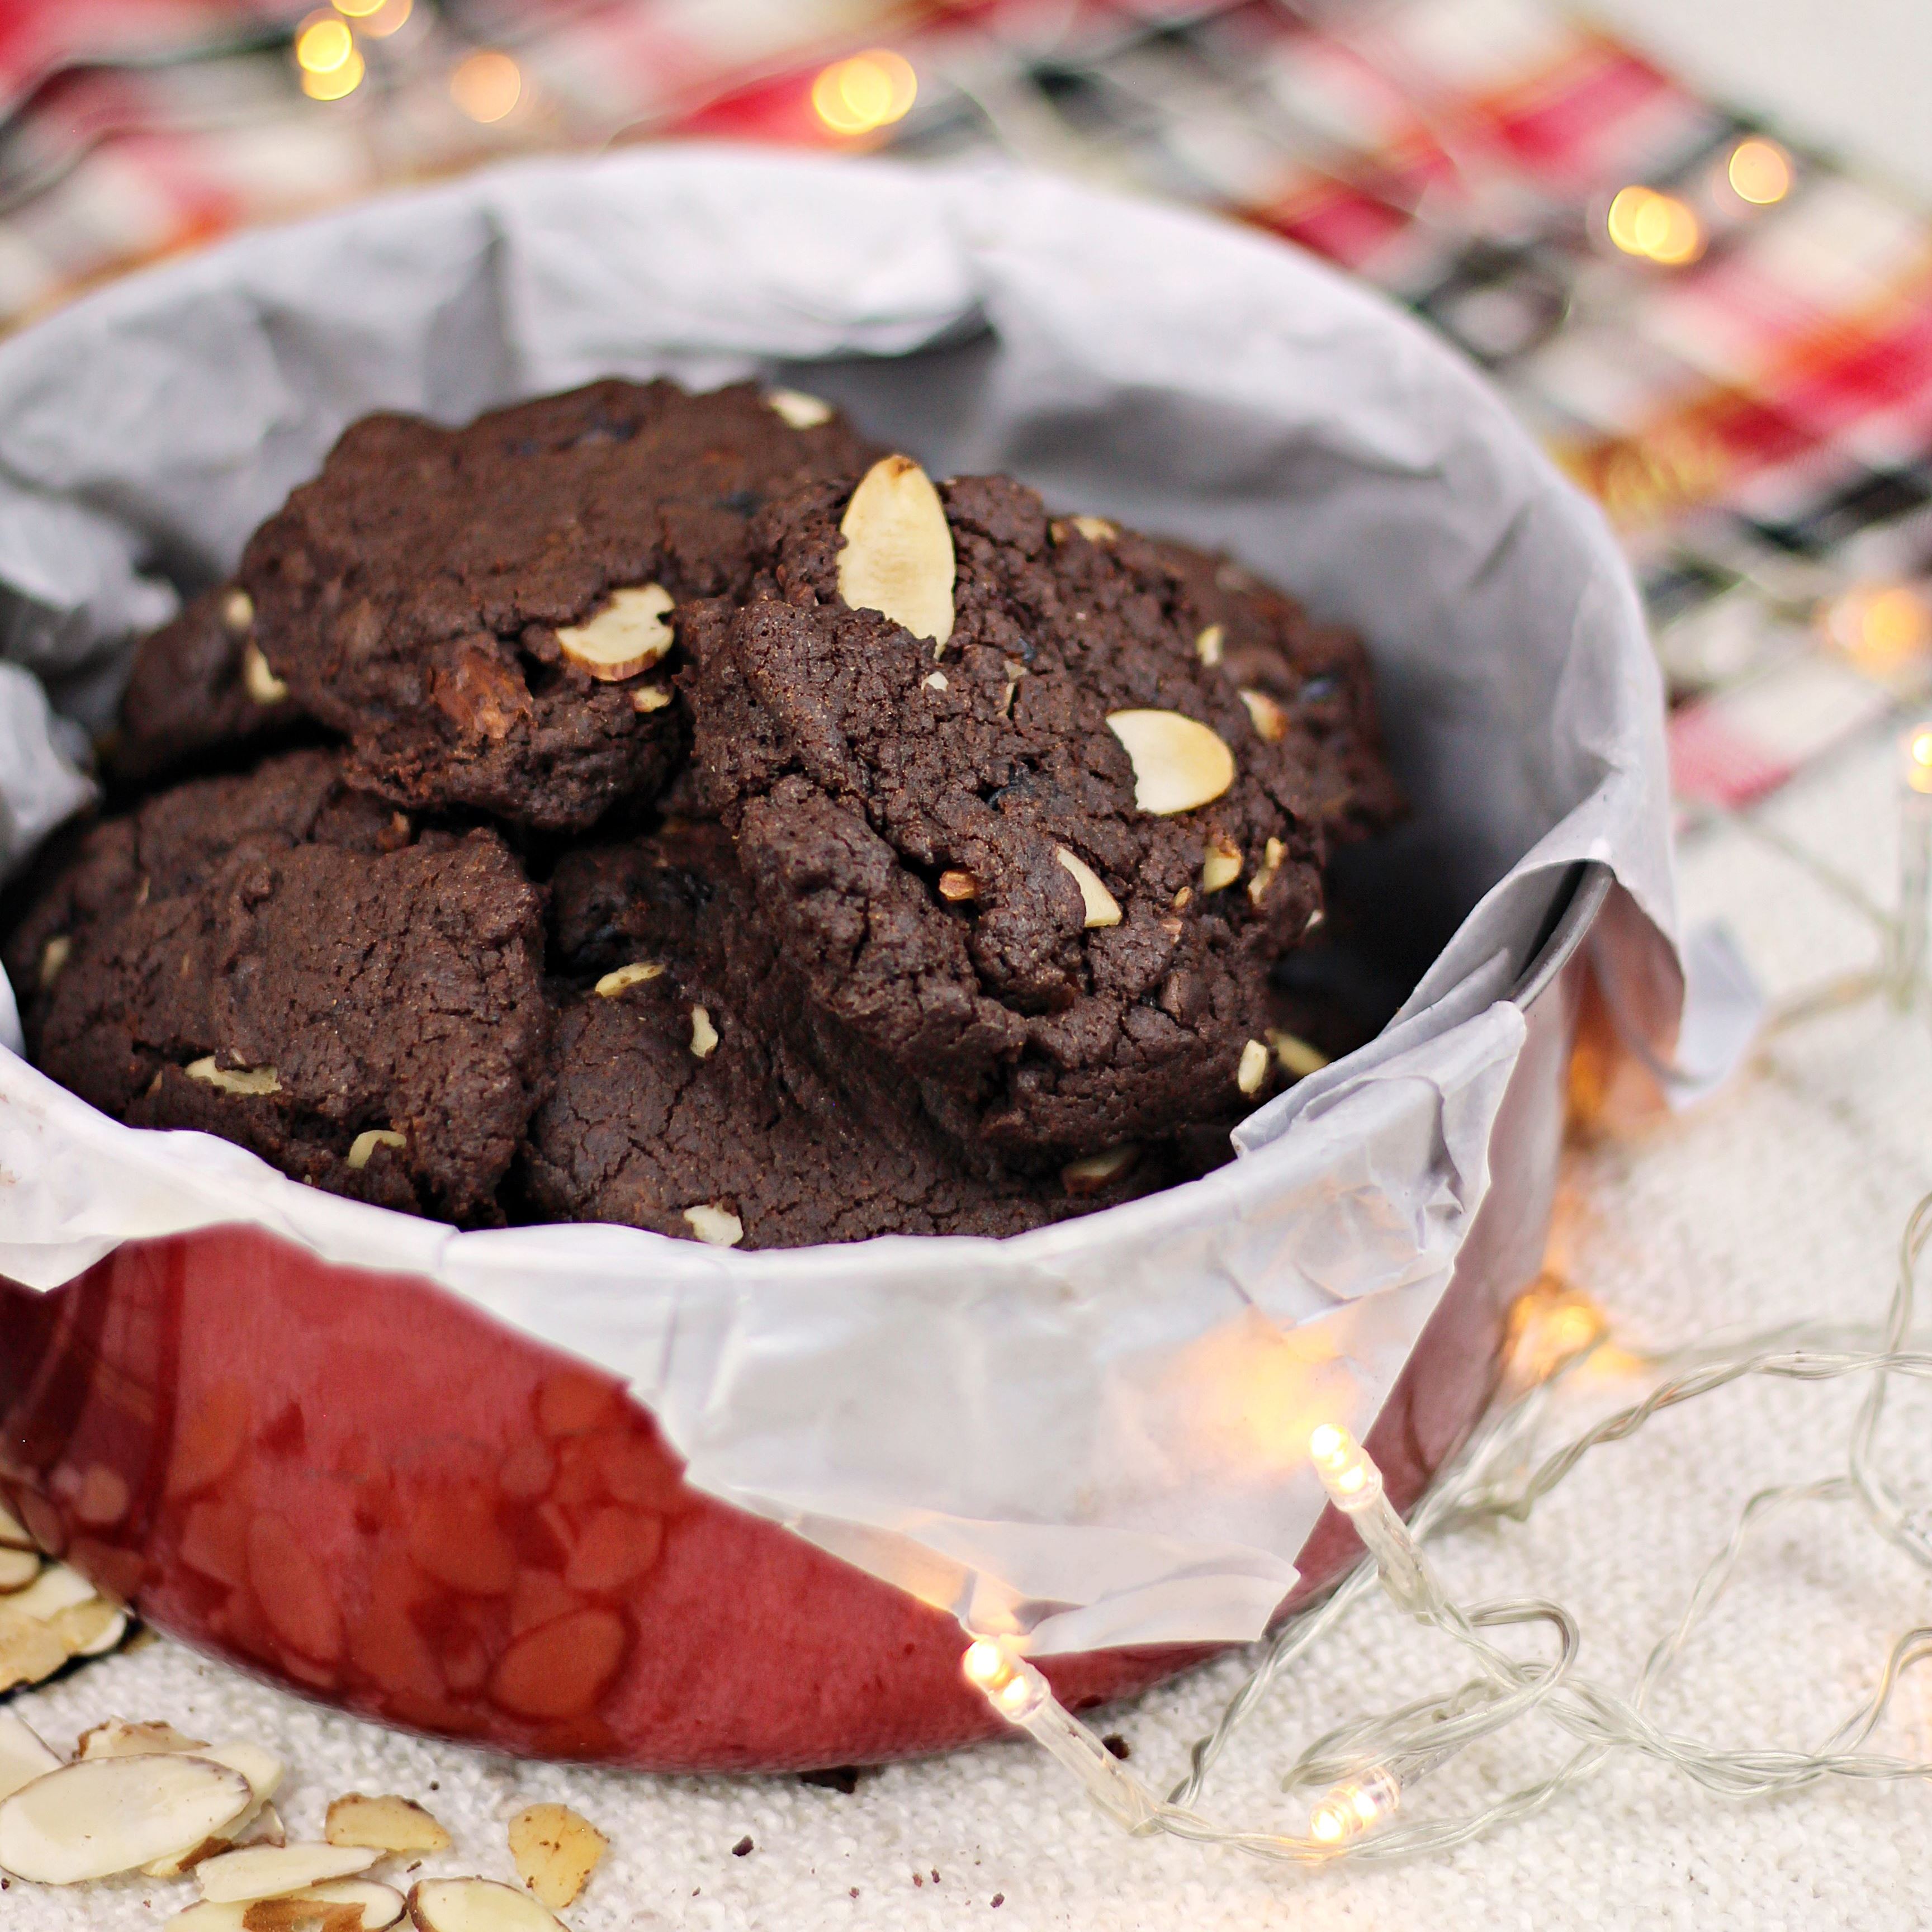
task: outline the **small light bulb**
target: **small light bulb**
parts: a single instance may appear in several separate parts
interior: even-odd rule
[[[1325,1846],[1338,1846],[1376,1828],[1394,1814],[1400,1802],[1400,1784],[1387,1769],[1377,1768],[1360,1780],[1338,1786],[1310,1810],[1309,1836]]]
[[[1011,1663],[1002,1646],[990,1640],[980,1640],[970,1645],[962,1660],[962,1668],[969,1681],[982,1689],[991,1689],[1011,1678],[1014,1673]]]
[[[1310,1437],[1310,1450],[1318,1474],[1332,1501],[1352,1511],[1372,1504],[1382,1492],[1382,1478],[1372,1460],[1347,1430],[1338,1424],[1326,1424],[1318,1426]]]

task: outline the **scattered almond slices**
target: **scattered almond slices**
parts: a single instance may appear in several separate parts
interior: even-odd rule
[[[275,674],[259,646],[251,640],[244,649],[243,666],[244,683],[248,695],[255,704],[268,708],[287,699],[290,688],[286,682]],[[249,619],[252,622],[252,605]]]
[[[1070,1162],[1061,1169],[1062,1184],[1069,1196],[1078,1197],[1096,1193],[1128,1172],[1137,1162],[1141,1150],[1137,1143],[1122,1143]]]
[[[509,1849],[517,1870],[524,1885],[544,1906],[558,1911],[573,1904],[608,1848],[608,1840],[586,1820],[568,1808],[551,1802],[528,1806],[511,1820],[508,1828]]]
[[[1282,1069],[1298,1079],[1306,1078],[1330,1064],[1329,1058],[1306,1041],[1283,1030],[1270,1030],[1268,1036]]]
[[[37,1557],[32,1580],[0,1595],[0,1692],[46,1680],[76,1657],[98,1655],[115,1647],[126,1634],[128,1618],[124,1610],[98,1594],[93,1585],[74,1570],[58,1563],[44,1562]]]
[[[1211,668],[1219,666],[1222,662],[1225,644],[1225,628],[1220,622],[1208,624],[1198,633],[1194,641],[1197,658],[1202,664]]]
[[[32,1551],[38,1548],[30,1534],[4,1504],[0,1504],[0,1547]]]
[[[447,1831],[425,1808],[400,1796],[370,1796],[356,1792],[333,1800],[327,1810],[324,1836],[331,1846],[370,1847],[386,1852],[434,1852],[448,1850],[452,1841]]]
[[[740,1217],[728,1210],[713,1204],[698,1203],[682,1210],[682,1216],[700,1243],[725,1247],[734,1246],[743,1237],[743,1226]]]
[[[17,1592],[32,1583],[40,1573],[41,1562],[37,1552],[0,1546],[0,1595]]]
[[[839,526],[845,542],[838,559],[838,594],[851,609],[875,610],[914,634],[943,646],[952,633],[956,555],[943,505],[927,473],[908,457],[896,454],[882,458],[860,479]]]
[[[1210,836],[1204,848],[1202,874],[1202,886],[1204,893],[1216,892],[1237,881],[1243,868],[1243,856],[1240,846],[1224,833],[1216,832]]]
[[[82,1762],[109,1758],[160,1754],[192,1754],[207,1750],[208,1741],[188,1737],[164,1720],[130,1721],[113,1717],[82,1732],[76,1741],[76,1759]]]
[[[76,1760],[45,1773],[0,1802],[0,1868],[22,1879],[46,1884],[71,1884],[131,1870],[213,1836],[241,1816],[254,1802],[252,1790],[242,1772],[206,1758],[182,1754]]]
[[[1261,1041],[1250,1039],[1244,1046],[1237,1072],[1237,1084],[1242,1094],[1250,1097],[1258,1093],[1267,1077],[1270,1058],[1269,1048]]]
[[[268,1800],[280,1784],[284,1768],[280,1760],[262,1748],[244,1742],[216,1747],[202,1747],[198,1754],[240,1772],[249,1781],[255,1803],[235,1822],[198,1844],[170,1854],[142,1868],[145,1876],[164,1879],[178,1878],[207,1859],[238,1848],[262,1846],[278,1848],[287,1844],[286,1833],[278,1813]]]
[[[596,981],[593,991],[597,996],[605,998],[616,998],[635,985],[648,982],[663,976],[668,969],[661,963],[649,962],[632,962],[604,974]]]
[[[1090,929],[1118,926],[1122,916],[1120,907],[1096,874],[1076,855],[1065,847],[1056,847],[1054,854],[1060,866],[1072,876],[1080,890],[1084,908],[1084,926]]]
[[[280,1090],[278,1071],[274,1066],[253,1069],[223,1069],[218,1065],[215,1057],[209,1054],[189,1064],[183,1070],[189,1078],[233,1095],[262,1096],[274,1094]]]
[[[382,1855],[380,1849],[305,1840],[283,1846],[250,1846],[212,1856],[198,1864],[195,1871],[204,1899],[215,1902],[265,1898],[311,1887],[328,1880],[351,1876],[367,1869]]]
[[[1222,796],[1232,784],[1237,768],[1231,748],[1210,728],[1179,712],[1150,709],[1122,710],[1108,714],[1106,722],[1126,751],[1135,773],[1136,806],[1151,815],[1170,815],[1197,808]]]
[[[166,1922],[182,1932],[380,1932],[400,1922],[407,1911],[404,1896],[392,1887],[372,1880],[349,1880],[329,1882],[264,1899],[242,1901],[205,1901],[187,1908]]]
[[[22,1720],[9,1712],[0,1708],[0,1802],[38,1778],[60,1768],[62,1761]]]
[[[692,1031],[690,1051],[694,1056],[701,1060],[706,1058],[718,1044],[720,1037],[706,1006],[700,1004],[693,1006],[691,1012]]]
[[[584,625],[558,629],[556,637],[564,656],[601,682],[621,682],[636,676],[664,658],[673,646],[675,634],[667,620],[676,602],[664,586],[654,583],[614,590],[606,604]]]
[[[406,1900],[409,1914],[416,1932],[556,1932],[562,1922],[527,1892],[498,1882],[472,1877],[421,1881],[412,1888]]]
[[[1285,737],[1288,728],[1288,716],[1281,706],[1269,694],[1256,689],[1244,688],[1238,692],[1258,735],[1268,742],[1280,742]]]
[[[386,1147],[398,1150],[406,1148],[407,1138],[403,1133],[390,1129],[368,1129],[358,1133],[352,1141],[345,1162],[352,1170],[360,1171],[366,1168],[378,1148]]]
[[[832,405],[814,394],[788,388],[775,388],[764,392],[764,401],[789,427],[799,430],[817,427],[829,421],[834,412]]]

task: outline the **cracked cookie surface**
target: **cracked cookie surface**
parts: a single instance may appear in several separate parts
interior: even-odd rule
[[[667,601],[736,593],[748,578],[748,520],[769,496],[864,460],[864,446],[841,417],[798,430],[748,384],[695,397],[662,380],[642,385],[614,380],[487,414],[460,430],[398,414],[366,417],[345,431],[316,480],[300,487],[249,542],[237,578],[255,604],[255,635],[268,664],[304,712],[350,740],[357,782],[410,809],[462,806],[547,831],[584,830],[620,800],[655,796],[681,761],[688,727],[661,677],[592,674],[559,640],[610,608],[616,593],[656,586]]]
[[[692,788],[731,827],[759,909],[809,1001],[918,1084],[932,1117],[958,1139],[1034,1166],[1238,1112],[1261,1096],[1237,1084],[1245,1044],[1264,1030],[1268,963],[1300,938],[1320,906],[1324,839],[1312,741],[1297,728],[1264,738],[1234,685],[1198,656],[1186,587],[1162,546],[1090,519],[1050,523],[1034,492],[1002,478],[964,478],[940,488],[957,564],[951,637],[938,648],[874,610],[849,609],[839,596],[840,513],[850,483],[808,486],[758,519],[760,567],[748,604],[700,604],[682,615],[686,686],[696,720]],[[1220,740],[1232,772],[1224,790],[1197,808],[1160,813],[1140,808],[1137,766],[1111,717],[1146,710],[1180,716]],[[1093,899],[1069,856],[1103,888]]]

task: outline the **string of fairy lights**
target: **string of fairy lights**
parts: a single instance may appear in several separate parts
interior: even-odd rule
[[[1522,1298],[1504,1397],[1406,1524],[1387,1498],[1376,1465],[1346,1429],[1327,1423],[1312,1431],[1308,1452],[1329,1498],[1354,1526],[1366,1556],[1326,1601],[1275,1632],[1210,1732],[1193,1745],[1188,1774],[1162,1798],[1055,1700],[1044,1676],[1006,1639],[980,1636],[965,1654],[964,1672],[1001,1715],[1028,1731],[1120,1825],[1304,1865],[1349,1858],[1384,1861],[1449,1850],[1540,1812],[1620,1754],[1637,1753],[1727,1798],[1766,1797],[1831,1780],[1932,1780],[1932,1764],[1870,1747],[1905,1673],[1932,1655],[1932,1624],[1909,1628],[1892,1642],[1869,1696],[1810,1748],[1723,1748],[1659,1719],[1656,1698],[1723,1595],[1748,1547],[1772,1522],[1802,1505],[1850,1510],[1924,1571],[1932,1573],[1932,1512],[1909,1502],[1880,1466],[1876,1443],[1889,1390],[1894,1382],[1932,1381],[1932,1352],[1914,1336],[1916,1272],[1932,1231],[1932,1192],[1912,1209],[1900,1242],[1895,1279],[1882,1319],[1861,1325],[1803,1323],[1660,1354],[1622,1351],[1622,1364],[1655,1378],[1644,1396],[1553,1448],[1543,1443],[1556,1390],[1610,1342],[1608,1324],[1578,1292],[1540,1288]],[[1624,1440],[1682,1405],[1751,1378],[1793,1385],[1851,1380],[1865,1384],[1840,1469],[1802,1482],[1766,1487],[1752,1496],[1627,1693],[1580,1672],[1582,1619],[1560,1603],[1531,1597],[1461,1605],[1444,1592],[1424,1551],[1430,1540],[1478,1524],[1527,1520],[1596,1448]],[[1213,1766],[1276,1683],[1306,1659],[1378,1588],[1401,1612],[1448,1640],[1472,1671],[1462,1683],[1334,1728],[1307,1746],[1281,1775],[1285,1793],[1306,1795],[1302,1829],[1248,1831],[1217,1822],[1196,1808]],[[1924,1004],[1928,896],[1932,890],[1932,725],[1907,731],[1901,746],[1900,893],[1897,913],[1885,914],[1834,873],[1828,879],[1871,916],[1883,945],[1880,964],[1786,1002],[1766,1022],[1772,1032],[1875,997],[1912,1010]],[[1472,1812],[1414,1818],[1408,1802],[1417,1786],[1472,1745],[1532,1720],[1554,1728],[1570,1748],[1556,1767]],[[1540,1632],[1544,1653],[1522,1658],[1496,1640],[1501,1631]]]

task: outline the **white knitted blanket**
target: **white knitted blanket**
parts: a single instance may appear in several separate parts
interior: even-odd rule
[[[348,1790],[398,1791],[428,1804],[456,1836],[456,1850],[424,1868],[510,1876],[503,1820],[533,1798],[567,1801],[602,1827],[613,1850],[568,1918],[577,1928],[1551,1928],[1601,1925],[1886,1932],[1932,1919],[1932,1794],[1922,1786],[1825,1786],[1775,1803],[1721,1802],[1659,1768],[1619,1760],[1539,1817],[1438,1861],[1301,1874],[1182,1844],[1125,1839],[1028,1743],[994,1746],[866,1776],[850,1796],[793,1779],[656,1779],[526,1765],[404,1738],[283,1697],[161,1641],[94,1666],[14,1706],[59,1750],[104,1717],[165,1718],[199,1736],[256,1738],[290,1762],[284,1814],[292,1833],[316,1835],[328,1799]],[[1558,1259],[1631,1342],[1664,1344],[1719,1324],[1880,1311],[1903,1220],[1932,1175],[1932,1034],[1875,1004],[1790,1033],[1701,1111],[1574,1156],[1559,1221]],[[1436,1546],[1445,1582],[1462,1600],[1532,1592],[1556,1597],[1582,1616],[1585,1671],[1626,1690],[1750,1492],[1840,1465],[1854,1389],[1746,1384],[1696,1403],[1592,1457],[1528,1526],[1464,1535]],[[1892,1637],[1932,1616],[1926,1580],[1841,1510],[1784,1517],[1754,1550],[1659,1715],[1671,1726],[1732,1745],[1820,1742],[1869,1690]],[[1364,1611],[1282,1687],[1222,1762],[1204,1802],[1214,1815],[1250,1828],[1301,1828],[1276,1787],[1280,1771],[1320,1730],[1460,1681],[1457,1658],[1378,1604]],[[1867,926],[1793,862],[1729,831],[1692,843],[1683,855],[1687,917],[1725,916],[1774,998],[1870,959]],[[1891,741],[1876,736],[1788,790],[1767,817],[1890,902],[1896,860]],[[1165,1790],[1241,1674],[1231,1661],[1103,1716],[1150,1781]],[[0,1903],[5,1932],[158,1925],[194,1898],[190,1886],[135,1880],[62,1893],[14,1884]],[[1558,1762],[1563,1739],[1533,1728],[1496,1738],[1415,1791],[1415,1810],[1464,1810]],[[1932,1406],[1899,1400],[1885,1437],[1894,1480],[1932,1488]],[[1932,1678],[1906,1682],[1876,1746],[1932,1758]],[[1577,1401],[1615,1406],[1632,1386],[1602,1376]]]

